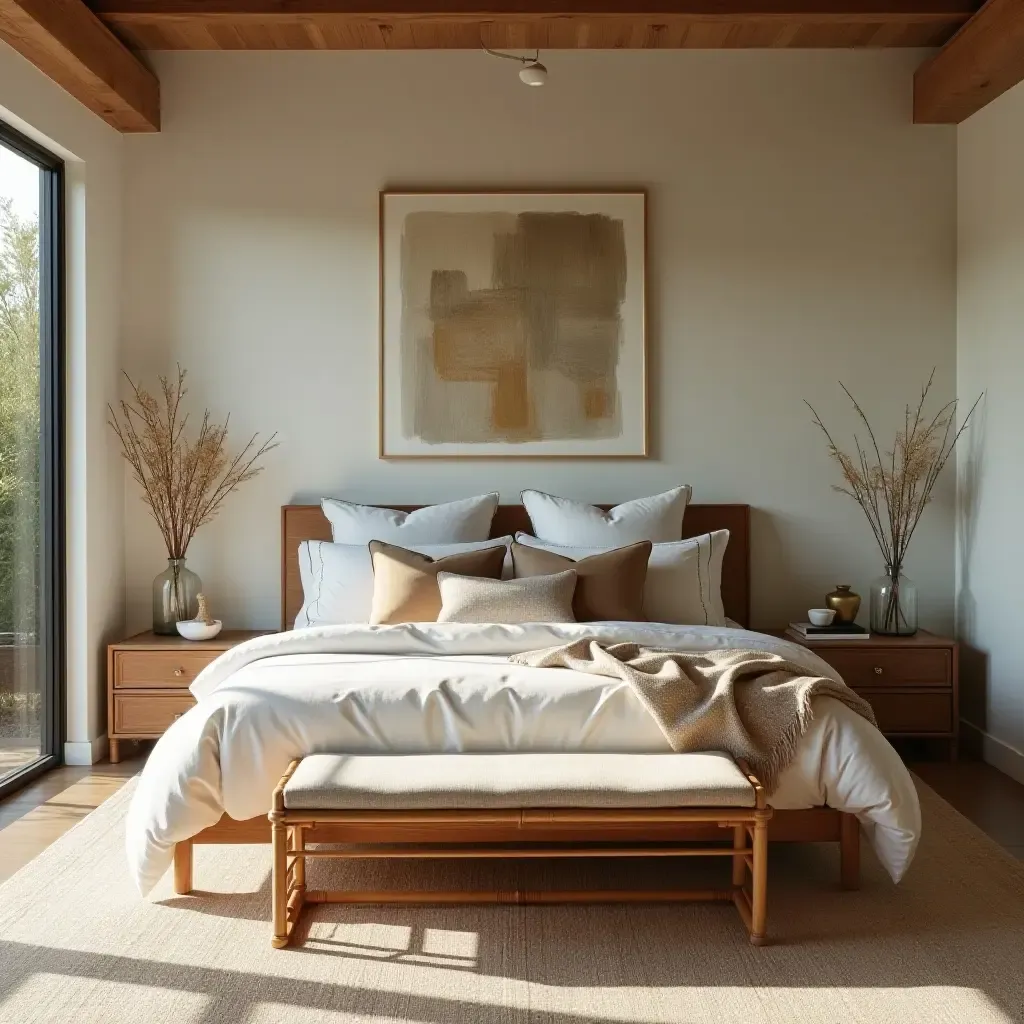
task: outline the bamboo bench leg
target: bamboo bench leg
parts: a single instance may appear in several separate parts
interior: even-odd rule
[[[840,871],[842,888],[849,890],[856,890],[860,888],[860,828],[858,819],[853,814],[843,813],[840,820]]]
[[[732,884],[734,888],[743,886],[745,879],[746,865],[744,856],[747,852],[746,825],[734,825],[733,830],[733,848],[738,853],[732,857]]]
[[[285,820],[284,787],[302,759],[296,759],[291,762],[274,791],[272,799],[272,809],[268,816],[271,826],[272,866],[271,884],[272,894],[272,947],[281,949],[288,945],[298,919],[305,896],[305,868],[304,859],[300,857],[294,859],[293,869],[289,872],[289,851],[304,849],[304,833],[302,827],[289,827]],[[288,907],[291,899],[293,907]]]
[[[289,936],[287,905],[287,878],[288,828],[283,822],[272,817],[271,831],[272,853],[272,914],[273,928],[272,947],[281,949],[288,944]]]
[[[304,892],[306,887],[306,861],[304,857],[297,857],[294,861],[294,889]],[[292,826],[292,851],[303,852],[305,848],[305,830],[302,825]]]
[[[767,909],[768,818],[770,814],[766,815],[759,811],[756,815],[756,820],[753,831],[751,914],[751,923],[750,942],[755,945],[764,945],[767,941],[766,925]]]
[[[193,842],[189,839],[175,844],[174,851],[174,890],[176,894],[184,895],[191,893],[193,886]]]

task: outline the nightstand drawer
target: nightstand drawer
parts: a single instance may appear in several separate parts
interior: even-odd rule
[[[116,694],[113,698],[113,735],[139,736],[160,736],[174,721],[198,702],[189,694],[147,694]]]
[[[837,670],[851,688],[895,686],[947,687],[952,685],[952,667],[950,650],[935,648],[851,650],[847,648],[836,650],[823,649],[823,645],[816,645],[812,649]]]
[[[860,691],[862,696],[870,703],[875,713],[880,731],[891,734],[917,734],[924,733],[949,734],[952,730],[952,694],[920,692],[883,692],[876,691]]]
[[[209,664],[236,645],[265,634],[265,631],[225,630],[212,640],[191,642],[176,637],[157,635],[149,630],[108,646],[107,683],[107,716],[110,759],[113,764],[120,760],[123,742],[128,740],[157,738],[179,717],[196,703],[187,688]]]
[[[170,650],[166,651],[145,650],[114,653],[114,688],[180,688],[189,686],[202,670],[223,652],[206,650],[186,651]]]

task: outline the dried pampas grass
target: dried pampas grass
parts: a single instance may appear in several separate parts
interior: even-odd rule
[[[186,371],[179,367],[177,379],[173,384],[161,375],[161,401],[126,376],[133,394],[133,401],[120,401],[120,415],[108,404],[109,422],[121,442],[123,454],[143,490],[142,500],[147,504],[163,536],[169,559],[183,559],[196,531],[215,517],[226,497],[241,484],[258,474],[263,468],[256,463],[277,445],[275,434],[258,446],[256,434],[234,458],[226,453],[229,418],[220,424],[212,423],[209,409],[204,412],[197,436],[192,442],[184,435],[189,416],[181,413],[181,404],[188,391],[184,386]]]
[[[813,406],[808,403],[816,424],[825,435],[830,455],[840,467],[844,482],[833,489],[854,499],[864,512],[887,565],[899,573],[912,537],[927,505],[938,477],[953,451],[984,393],[974,402],[959,428],[955,427],[958,401],[946,402],[930,419],[923,411],[934,381],[934,369],[922,389],[916,408],[906,405],[904,429],[897,432],[892,448],[883,454],[873,429],[861,406],[841,381],[840,386],[852,403],[857,415],[867,431],[871,446],[866,447],[855,433],[853,455],[840,449]]]

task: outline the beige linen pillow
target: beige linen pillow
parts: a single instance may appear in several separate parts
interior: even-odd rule
[[[572,569],[553,574],[513,580],[491,580],[440,572],[437,578],[440,590],[442,606],[437,622],[479,623],[573,622],[572,601],[577,579],[577,573]]]
[[[529,578],[555,573],[571,568],[577,573],[577,583],[573,600],[573,610],[577,621],[645,621],[643,601],[649,560],[653,546],[649,540],[577,559],[543,549],[526,546],[513,542],[511,549],[515,578]]]
[[[299,572],[303,595],[303,604],[295,619],[294,628],[346,623],[368,624],[373,600],[374,580],[372,557],[366,540],[360,544],[338,544],[326,541],[307,540],[300,543],[298,549]],[[512,537],[498,537],[484,542],[438,545],[410,545],[406,548],[435,560],[452,555],[492,548],[500,544],[509,545]],[[507,579],[512,577],[511,556],[507,549],[502,575]]]
[[[721,530],[678,542],[654,544],[649,561],[644,593],[644,614],[649,621],[673,624],[723,626],[728,625],[721,595],[721,584],[724,558],[729,538],[729,530]],[[526,534],[517,533],[515,540],[521,545],[549,550],[566,557],[581,559],[610,549],[547,545]]]
[[[409,622],[436,622],[442,605],[437,576],[443,571],[460,573],[467,577],[480,576],[495,580],[500,578],[506,554],[505,545],[454,554],[434,560],[429,556],[379,541],[372,541],[369,545],[374,574],[370,624],[395,624]]]

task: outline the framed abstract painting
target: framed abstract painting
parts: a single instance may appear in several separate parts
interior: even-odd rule
[[[648,456],[648,415],[645,296],[646,278],[646,194],[642,191],[572,192],[386,192],[380,194],[380,457],[385,458],[640,458]]]

